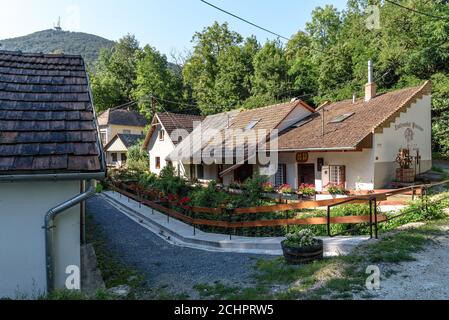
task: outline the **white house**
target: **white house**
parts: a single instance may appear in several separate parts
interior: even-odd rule
[[[118,134],[104,147],[106,154],[106,162],[108,167],[115,167],[119,168],[126,165],[128,148],[134,146],[145,139],[145,135],[133,134]]]
[[[195,123],[200,123],[205,119],[202,116],[164,112],[165,113],[156,113],[151,124],[151,128],[145,139],[143,146],[144,149],[148,150],[150,162],[149,167],[151,173],[160,174],[161,170],[171,161],[167,161],[168,156],[182,140],[183,136],[186,136],[193,131]],[[184,175],[189,168],[185,168],[183,164],[175,161],[170,163],[177,169],[179,174]]]
[[[70,290],[79,287],[79,274],[81,270],[80,251],[84,217],[82,202],[95,193],[92,180],[105,178],[105,163],[83,59],[79,56],[31,54],[0,51],[0,256],[0,297],[19,298],[33,298],[57,288],[66,288],[66,281],[71,275]]]
[[[422,85],[382,94],[376,94],[376,85],[372,81],[372,65],[369,67],[369,82],[366,86],[365,97],[332,103],[327,103],[315,110],[300,100],[295,99],[290,102],[258,109],[238,112],[226,127],[235,131],[229,135],[221,128],[217,146],[207,134],[202,140],[200,149],[201,157],[189,151],[198,149],[191,145],[205,132],[193,133],[188,137],[166,158],[172,161],[180,160],[185,165],[203,165],[203,171],[208,173],[204,179],[217,180],[217,176],[226,185],[236,181],[243,181],[257,172],[262,173],[267,172],[267,166],[258,162],[250,163],[254,158],[247,152],[249,141],[243,141],[245,161],[239,161],[236,157],[238,144],[230,151],[234,156],[234,162],[228,163],[228,159],[221,156],[214,159],[214,163],[205,164],[204,155],[215,149],[225,149],[240,137],[262,129],[272,132],[277,129],[278,138],[269,142],[267,150],[276,155],[276,168],[270,176],[271,182],[277,186],[287,183],[296,189],[303,183],[315,185],[318,191],[324,191],[330,185],[340,185],[351,190],[371,190],[387,187],[395,179],[397,166],[396,159],[400,149],[408,149],[414,158],[414,168],[417,174],[430,170],[432,166],[431,137],[431,82],[426,82]]]

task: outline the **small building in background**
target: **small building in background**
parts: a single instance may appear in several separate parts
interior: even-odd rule
[[[138,112],[127,108],[111,108],[100,114],[98,118],[98,121],[100,129],[101,140],[104,147],[118,134],[144,135],[146,126],[149,124],[145,117]]]
[[[127,154],[130,147],[137,145],[141,141],[145,140],[145,135],[131,134],[118,134],[104,147],[106,154],[106,162],[108,167],[113,167],[118,168],[126,166]]]
[[[179,143],[193,131],[195,125],[200,123],[205,119],[202,116],[165,112],[163,113],[156,113],[151,124],[151,128],[146,137],[143,146],[144,149],[148,151],[150,160],[149,167],[151,173],[160,174],[163,168],[169,164],[174,165],[179,175],[186,175],[186,167],[180,162],[173,162],[166,159]]]

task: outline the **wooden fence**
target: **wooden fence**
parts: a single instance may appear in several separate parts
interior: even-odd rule
[[[283,204],[246,208],[234,208],[236,209],[219,208],[189,207],[188,211],[182,208],[181,212],[162,205],[160,201],[151,201],[146,198],[146,191],[138,187],[121,183],[110,184],[109,187],[113,190],[151,208],[151,209],[167,215],[167,219],[174,218],[189,224],[193,226],[195,235],[197,226],[205,226],[229,229],[231,238],[233,229],[246,228],[269,227],[304,225],[327,225],[328,236],[336,236],[331,234],[331,224],[354,224],[369,223],[371,237],[378,237],[378,224],[387,221],[387,217],[383,214],[379,214],[378,209],[378,203],[386,200],[391,196],[401,194],[412,195],[413,199],[416,195],[424,196],[429,188],[449,183],[449,180],[435,184],[421,185],[393,190],[387,190],[380,193],[376,193],[364,195],[355,195],[344,198],[314,201],[303,201],[296,203]],[[291,218],[267,220],[243,221],[235,221],[238,217],[246,215],[246,216],[264,213],[287,213],[298,210],[305,209],[316,209],[319,208],[327,208],[327,217]],[[369,204],[371,214],[362,216],[347,216],[331,217],[331,208],[346,204],[362,204],[365,203]],[[201,218],[197,218],[198,215],[206,215],[226,217],[226,220],[217,220]]]

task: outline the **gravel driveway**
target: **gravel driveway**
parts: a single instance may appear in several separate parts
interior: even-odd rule
[[[87,201],[87,211],[102,230],[106,237],[106,246],[125,264],[145,275],[151,288],[165,287],[172,290],[176,293],[185,293],[195,297],[196,292],[192,287],[197,284],[213,284],[217,282],[232,286],[251,286],[255,263],[260,259],[274,259],[272,257],[257,255],[209,252],[175,246],[166,242],[145,228],[131,220],[115,208],[99,197],[95,197]]]
[[[449,300],[449,270],[448,266],[449,260],[449,227],[446,226],[442,228],[443,233],[435,237],[423,251],[415,254],[416,261],[404,263],[389,268],[394,274],[386,279],[381,280],[381,290],[374,292],[373,299],[396,300]]]

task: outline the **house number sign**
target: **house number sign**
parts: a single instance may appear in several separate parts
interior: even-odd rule
[[[308,161],[309,159],[309,153],[305,152],[300,152],[296,154],[296,161],[300,163],[304,163]]]

